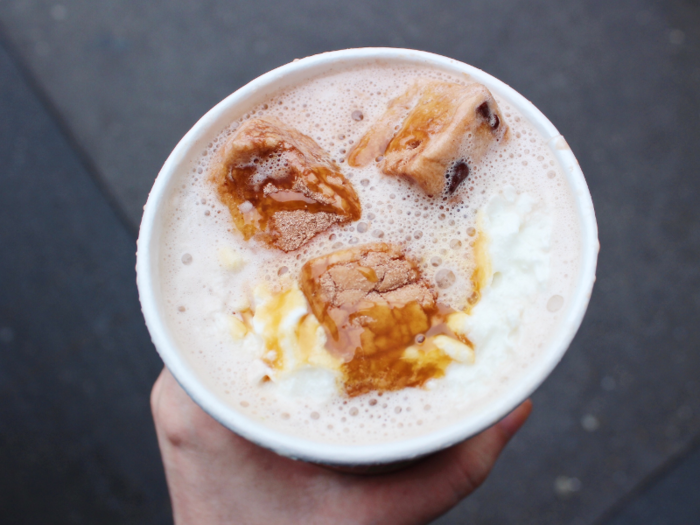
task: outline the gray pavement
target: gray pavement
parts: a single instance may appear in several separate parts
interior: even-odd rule
[[[700,434],[700,332],[697,321],[700,311],[700,212],[698,207],[700,151],[700,5],[687,1],[550,2],[474,1],[328,3],[319,1],[239,3],[211,0],[198,3],[76,0],[62,4],[41,0],[0,2],[0,27],[22,76],[3,54],[0,60],[0,166],[0,241],[4,248],[0,265],[0,397],[0,457],[1,485],[0,515],[21,516],[29,509],[48,523],[150,523],[167,520],[167,500],[147,408],[147,390],[159,366],[142,323],[133,284],[133,242],[142,207],[158,169],[176,142],[208,108],[257,75],[300,56],[346,47],[384,45],[425,49],[471,63],[497,76],[531,99],[565,135],[586,174],[596,207],[602,244],[597,285],[582,329],[559,367],[534,396],[535,413],[504,455],[484,487],[436,523],[524,524],[655,523],[700,522],[700,514],[688,495],[700,489],[700,467],[694,447]],[[43,507],[30,504],[39,494],[48,496]]]
[[[0,523],[169,523],[168,496],[147,400],[150,388],[162,366],[143,324],[134,282],[135,239],[109,205],[49,112],[19,73],[4,49],[0,47],[0,220],[0,259]]]
[[[624,502],[613,514],[613,518],[609,521],[607,525],[688,525],[698,523],[700,515],[700,501],[697,496],[700,485],[700,449],[695,448],[689,455],[684,455],[677,461],[669,463],[667,472],[660,473],[661,475],[635,498]]]

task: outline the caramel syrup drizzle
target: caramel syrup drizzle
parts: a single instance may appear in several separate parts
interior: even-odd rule
[[[310,138],[292,129],[288,129],[280,122],[261,119],[250,120],[231,140],[234,144],[240,139],[240,147],[245,147],[246,151],[239,155],[229,153],[225,144],[212,171],[212,178],[221,200],[229,209],[235,224],[246,240],[261,232],[267,231],[271,220],[276,213],[283,211],[289,212],[301,210],[313,214],[324,212],[338,216],[339,222],[358,220],[361,215],[361,205],[353,187],[345,178],[336,163]],[[273,173],[260,180],[260,167],[266,163],[277,164]]]
[[[453,359],[435,346],[429,338],[439,335],[446,335],[473,348],[472,343],[465,337],[455,334],[447,324],[447,317],[457,311],[450,307],[437,303],[425,308],[415,301],[402,305],[362,301],[354,305],[344,304],[339,307],[330,307],[326,302],[320,309],[318,302],[309,301],[313,312],[326,331],[327,335],[326,349],[332,354],[345,359],[341,367],[344,388],[347,395],[353,397],[373,391],[381,392],[398,390],[408,387],[422,387],[428,380],[442,377]],[[420,348],[419,359],[406,359],[405,350],[415,344]],[[362,268],[368,272],[366,276],[370,281],[377,280],[372,268]],[[322,273],[333,264],[329,264],[324,268],[315,267],[316,273]],[[306,288],[304,294],[313,294],[313,289]],[[311,270],[304,268],[302,272]]]
[[[267,230],[269,222],[276,212],[301,210],[313,213],[324,212],[338,215],[339,211],[338,203],[323,203],[313,199],[297,189],[298,174],[290,170],[286,172],[284,177],[277,178],[273,181],[269,180],[261,184],[261,188],[251,182],[257,171],[256,166],[228,166],[227,175],[219,179],[218,193],[222,201],[228,206],[237,227],[248,241],[256,233]],[[353,203],[352,208],[343,214],[350,220],[359,220],[360,210],[359,203],[355,205],[357,198],[353,189],[347,185],[338,184],[333,186],[339,200]],[[309,190],[320,193],[321,181],[325,182],[336,177],[331,170],[320,167],[302,174]],[[248,211],[242,212],[238,206],[248,201],[253,207]],[[268,185],[274,187],[275,191],[266,193],[263,188]]]
[[[431,336],[446,335],[471,346],[470,342],[465,338],[457,336],[446,324],[446,317],[455,310],[442,304],[430,309],[424,309],[415,301],[400,307],[392,307],[385,305],[375,305],[365,310],[359,310],[350,314],[349,319],[360,317],[370,318],[360,329],[359,338],[361,344],[355,348],[354,356],[350,361],[343,364],[341,368],[344,378],[344,387],[347,395],[353,397],[373,391],[381,392],[398,390],[408,387],[421,387],[429,380],[444,376],[446,369],[453,360],[431,343]],[[407,348],[417,344],[421,348],[421,357],[416,360],[405,359],[404,353]]]

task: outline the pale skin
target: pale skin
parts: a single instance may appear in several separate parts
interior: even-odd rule
[[[285,458],[251,443],[222,426],[199,408],[181,388],[168,370],[164,369],[152,389],[151,405],[171,498],[175,525],[274,524],[425,524],[449,510],[483,483],[506,444],[525,422],[532,409],[531,401],[526,401],[500,422],[473,438],[394,473],[368,476],[339,473],[311,464]]]

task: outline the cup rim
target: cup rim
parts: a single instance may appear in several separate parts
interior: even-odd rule
[[[547,118],[528,100],[505,83],[477,68],[453,59],[427,52],[400,48],[357,48],[327,52],[296,60],[265,73],[234,92],[207,112],[182,138],[166,160],[155,181],[145,206],[137,243],[137,285],[143,313],[152,341],[165,364],[182,387],[200,407],[222,424],[248,440],[285,456],[312,462],[339,465],[362,465],[390,463],[419,457],[443,449],[470,437],[487,428],[509,413],[542,384],[566,352],[582,321],[589,302],[594,281],[599,247],[595,214],[589,190],[579,165],[564,138]],[[580,270],[569,307],[555,333],[538,359],[539,365],[491,404],[492,408],[424,434],[397,441],[365,445],[344,445],[320,442],[280,433],[244,415],[219,398],[202,383],[178,349],[177,342],[170,332],[158,300],[158,281],[154,278],[158,264],[158,213],[168,195],[171,182],[181,164],[197,155],[194,149],[203,136],[219,125],[227,112],[254,96],[268,95],[278,90],[282,80],[290,75],[306,75],[311,78],[338,66],[367,63],[373,61],[385,61],[436,67],[455,73],[463,73],[480,82],[518,109],[547,140],[569,184],[576,203],[581,233],[581,251]],[[229,122],[217,128],[218,134]]]

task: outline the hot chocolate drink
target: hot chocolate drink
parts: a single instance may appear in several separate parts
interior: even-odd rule
[[[282,433],[314,441],[357,445],[395,441],[441,428],[478,411],[529,373],[565,312],[579,271],[580,237],[574,198],[547,143],[517,109],[468,77],[428,67],[370,63],[334,70],[284,89],[233,120],[203,151],[196,163],[182,170],[166,207],[161,247],[160,273],[167,323],[192,368],[217,396],[240,413]]]

